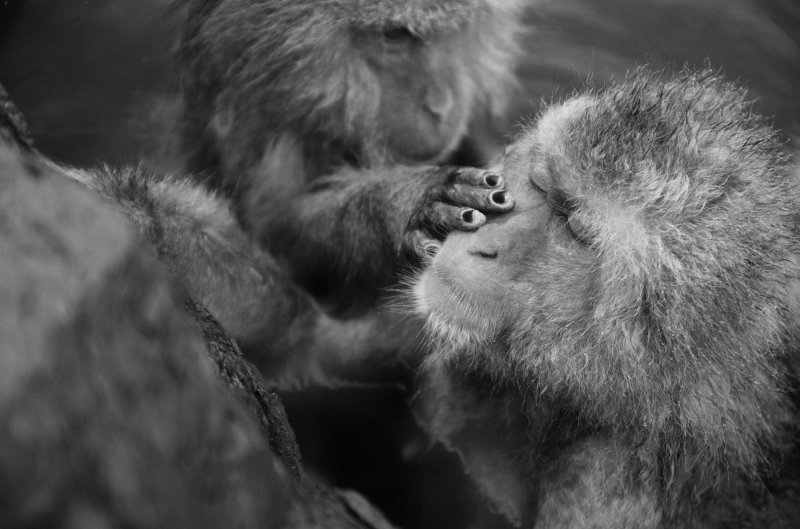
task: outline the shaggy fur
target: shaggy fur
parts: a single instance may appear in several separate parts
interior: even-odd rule
[[[232,257],[224,249],[247,250],[239,238],[225,237],[226,246],[211,240],[216,230],[230,230],[235,225],[223,202],[187,181],[136,170],[66,171],[43,159],[19,131],[27,130],[23,117],[0,89],[0,362],[0,527],[56,527],[207,528],[214,527],[302,528],[390,527],[381,514],[357,493],[320,486],[306,476],[280,397],[266,389],[264,382],[212,315],[182,289],[132,228],[136,226],[185,283],[202,293],[225,284]],[[64,176],[65,172],[110,200],[116,209]],[[255,284],[253,296],[279,290]],[[239,255],[240,269],[259,260]],[[199,250],[220,251],[219,262]],[[198,261],[193,270],[180,257]],[[265,285],[274,278],[266,268]]]
[[[509,148],[502,170],[518,206],[509,216],[469,234],[451,235],[415,289],[438,348],[429,358],[431,380],[425,409],[433,429],[472,462],[486,460],[487,453],[520,460],[504,477],[523,499],[512,504],[497,503],[514,521],[539,527],[793,527],[799,514],[783,511],[796,500],[797,411],[795,407],[798,355],[790,337],[796,325],[786,291],[799,274],[791,256],[798,251],[792,216],[800,207],[800,193],[773,131],[752,111],[743,91],[708,73],[687,73],[671,81],[640,71],[624,82],[599,90],[589,90],[549,109]],[[473,396],[482,390],[490,413],[447,416],[441,405]],[[469,441],[476,422],[517,434],[496,446]],[[475,475],[489,484],[498,479],[483,467]],[[484,318],[481,327],[469,323]]]
[[[267,448],[259,428],[242,403],[221,382],[208,352],[231,344],[206,340],[181,306],[186,295],[138,238],[124,218],[81,187],[0,141],[0,403],[0,527],[178,527],[207,528],[225,526],[276,528],[292,505],[292,480],[288,471]]]
[[[229,201],[187,177],[161,174],[144,168],[107,168],[85,169],[65,168],[51,164],[53,168],[93,191],[125,216],[192,297],[200,301],[220,322],[226,330],[248,349],[252,359],[272,384],[291,385],[310,382],[331,383],[348,372],[350,363],[363,358],[369,353],[381,358],[390,350],[398,346],[398,340],[390,339],[383,316],[369,316],[361,319],[342,321],[326,316],[308,295],[297,288],[271,257],[249,240],[236,221]]]
[[[522,2],[491,0],[342,1],[248,0],[188,0],[188,15],[178,56],[186,109],[183,136],[190,170],[210,174],[213,182],[234,197],[238,214],[247,231],[255,235],[274,255],[286,258],[297,275],[310,289],[325,290],[346,282],[357,292],[369,292],[396,279],[399,243],[387,236],[381,225],[397,223],[381,205],[399,187],[416,184],[424,188],[433,171],[412,169],[388,172],[382,167],[391,163],[415,164],[446,161],[468,137],[470,124],[503,111],[514,83],[513,71]],[[377,181],[356,212],[335,215],[347,223],[330,238],[318,237],[318,233],[332,234],[324,211],[350,202],[350,187],[336,187],[341,178],[307,188],[307,184],[324,175],[346,176],[347,181]],[[422,206],[416,203],[403,203],[401,208],[408,218]],[[483,209],[481,202],[467,196],[461,204]],[[309,260],[308,248],[321,247]],[[314,285],[321,277],[329,283]]]
[[[187,178],[156,173],[143,168],[103,169],[97,170],[68,169],[68,175],[102,196],[120,209],[154,247],[173,272],[182,279],[188,290],[219,318],[229,332],[238,337],[270,339],[284,332],[286,327],[298,313],[312,312],[310,300],[297,290],[269,256],[254,246],[241,230],[231,210],[229,202]]]

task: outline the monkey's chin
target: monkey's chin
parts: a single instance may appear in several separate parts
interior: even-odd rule
[[[468,349],[478,347],[493,339],[496,334],[495,318],[487,315],[467,301],[468,297],[459,289],[458,285],[432,270],[429,270],[420,275],[414,287],[414,298],[417,311],[425,316],[425,329],[428,339],[435,343],[437,347],[452,350]]]
[[[408,151],[406,145],[406,150],[396,149],[393,154],[391,162],[407,165],[441,165],[448,161],[459,145],[459,141],[454,141],[448,144],[433,146],[428,145],[415,151]]]

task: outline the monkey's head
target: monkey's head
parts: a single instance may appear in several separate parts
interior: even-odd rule
[[[184,92],[206,98],[208,128],[220,142],[261,151],[279,135],[291,134],[322,149],[335,149],[365,165],[389,162],[439,161],[451,153],[462,139],[473,115],[485,112],[499,114],[504,110],[514,78],[515,37],[520,30],[521,0],[255,0],[243,1],[223,0],[210,7],[208,2],[196,2],[183,40]]]
[[[781,296],[791,272],[790,247],[794,239],[787,214],[798,211],[800,199],[773,131],[751,112],[743,92],[709,73],[687,74],[668,82],[641,71],[624,82],[601,90],[589,90],[549,109],[507,151],[500,170],[516,202],[515,209],[471,233],[453,232],[415,285],[418,308],[427,316],[429,330],[444,344],[430,360],[477,366],[576,404],[594,420],[606,425],[661,430],[669,420],[709,443],[744,439],[755,429],[763,435],[784,408],[782,398],[775,356],[781,353],[787,310]],[[752,448],[755,435],[741,442]]]

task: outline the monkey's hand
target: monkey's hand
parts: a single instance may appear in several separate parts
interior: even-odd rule
[[[427,250],[436,245],[454,230],[475,230],[486,222],[486,217],[509,211],[514,205],[503,178],[489,171],[469,168],[394,165],[372,169],[344,168],[333,174],[318,178],[289,200],[269,204],[262,225],[256,228],[260,240],[270,253],[288,264],[296,281],[312,291],[334,292],[329,297],[350,302],[349,295],[373,294],[396,282],[399,272],[424,261]]]
[[[419,257],[430,255],[436,251],[447,234],[455,230],[474,231],[486,223],[487,215],[496,215],[510,211],[514,205],[513,198],[505,188],[505,180],[500,176],[488,170],[466,167],[444,167],[437,170],[438,174],[425,196],[421,205],[411,219],[403,243],[403,249]]]

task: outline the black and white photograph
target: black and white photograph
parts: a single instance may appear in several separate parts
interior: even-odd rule
[[[0,529],[800,529],[800,0],[0,0]]]

